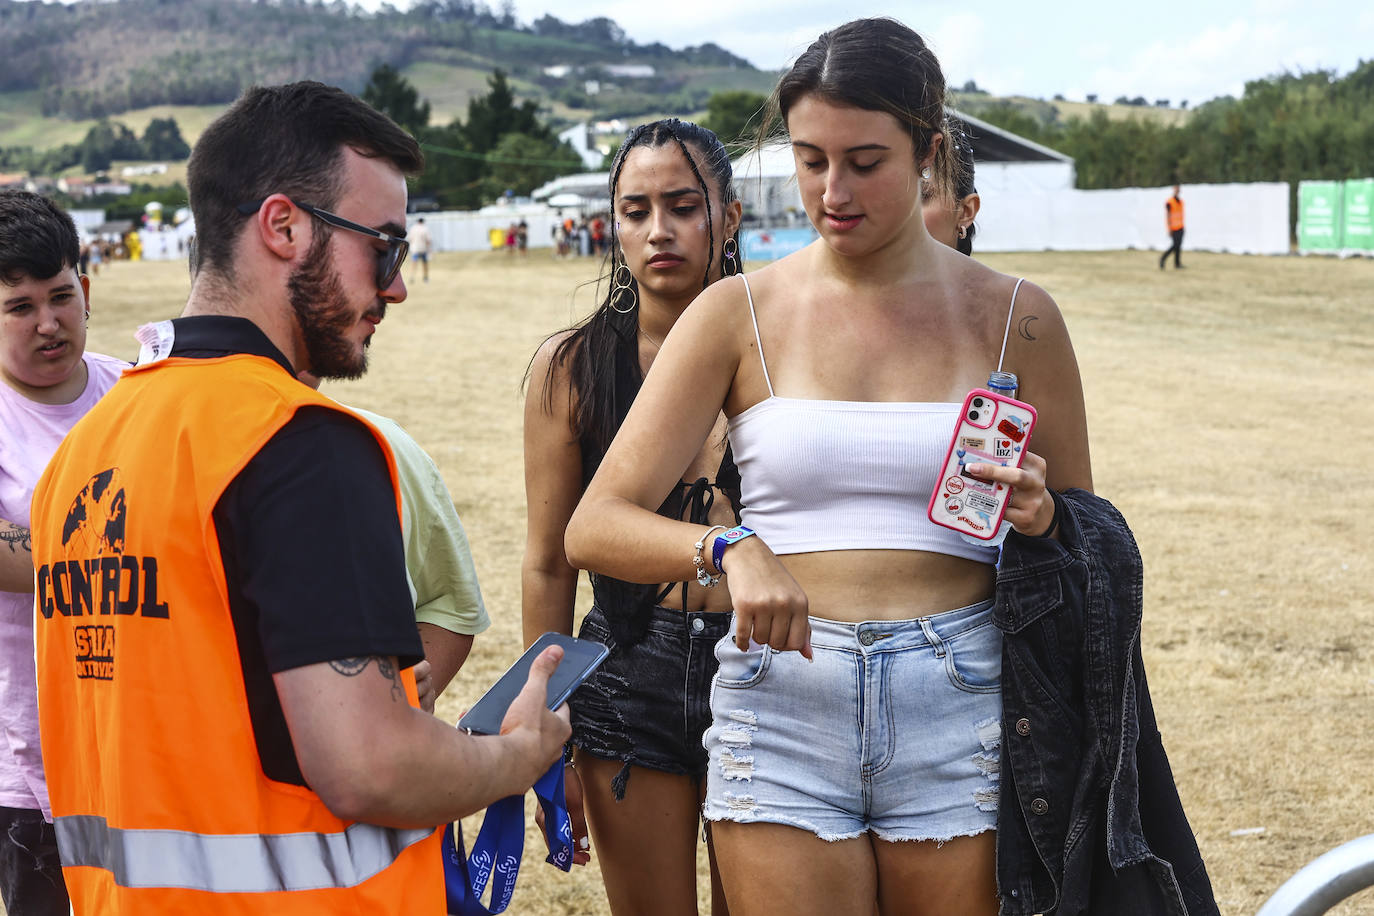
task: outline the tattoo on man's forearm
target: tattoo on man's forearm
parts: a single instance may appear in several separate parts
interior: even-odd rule
[[[390,682],[392,699],[405,701],[405,692],[398,676],[397,668],[389,657],[369,656],[360,656],[333,660],[329,662],[330,668],[347,677],[354,677],[360,674],[375,660],[380,674]]]
[[[17,553],[20,547],[27,552],[32,553],[30,529],[12,525],[6,528],[0,529],[0,541],[6,544],[12,553]]]

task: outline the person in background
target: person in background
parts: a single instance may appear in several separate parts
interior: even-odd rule
[[[396,421],[359,407],[348,407],[383,433],[395,457],[401,494],[402,523],[407,575],[425,660],[417,666],[416,677],[421,706],[429,712],[469,656],[475,635],[490,627],[465,531],[436,463]],[[308,372],[301,372],[298,377],[311,388],[318,389],[321,380]]]
[[[431,233],[422,216],[411,229],[407,237],[410,247],[410,254],[420,267],[423,282],[427,283],[429,279],[429,260],[432,243]]]
[[[593,218],[590,225],[592,237],[593,249],[594,254],[598,256],[604,255],[606,251],[606,224],[601,214],[597,213]]]
[[[525,644],[548,630],[572,633],[578,568],[569,563],[564,546],[567,522],[680,314],[703,289],[740,270],[737,233],[741,215],[727,150],[710,130],[674,119],[640,125],[627,135],[611,168],[610,274],[605,300],[584,324],[549,338],[532,359],[525,411],[525,463],[529,531],[521,576]],[[708,695],[715,664],[712,646],[728,627],[729,594],[690,582],[592,575],[593,602],[578,635],[608,645],[612,654],[572,699],[574,767],[567,772],[570,810],[580,789],[612,913],[696,914],[696,844],[707,760],[701,737],[709,720]],[[655,505],[660,516],[724,528],[738,522],[738,474],[724,438],[724,418],[719,416],[715,431],[676,471],[677,480]],[[725,913],[712,857],[713,912]],[[584,827],[575,816],[574,831],[581,837]]]
[[[6,911],[14,916],[65,916],[70,905],[60,865],[40,746],[34,663],[34,569],[31,550],[30,508],[34,487],[58,444],[78,420],[113,386],[127,363],[85,350],[86,325],[90,309],[89,280],[76,269],[83,249],[71,218],[48,199],[26,191],[0,190],[0,627],[0,717],[6,742],[0,745],[0,891]]]
[[[922,193],[922,214],[927,230],[932,238],[967,255],[971,255],[973,239],[976,233],[974,222],[980,210],[981,200],[975,186],[975,163],[972,145],[967,133],[960,124],[952,120],[948,124],[948,141],[959,168],[952,170],[952,187],[938,186],[932,182],[924,183]]]
[[[1182,268],[1180,259],[1184,233],[1184,204],[1180,196],[1181,186],[1176,183],[1173,187],[1173,195],[1165,202],[1166,218],[1166,224],[1171,240],[1171,245],[1161,256],[1159,262],[1159,269],[1164,270],[1168,258],[1172,253],[1174,260],[1174,265],[1176,269]]]

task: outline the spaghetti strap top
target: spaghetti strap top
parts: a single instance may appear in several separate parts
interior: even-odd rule
[[[995,564],[998,550],[964,541],[956,532],[930,522],[925,512],[962,404],[955,402],[875,402],[779,397],[771,382],[749,281],[742,275],[769,397],[730,419],[730,440],[741,475],[742,523],[755,530],[776,554],[852,549],[895,549],[927,551]],[[1009,310],[1003,357],[1011,318]]]
[[[1002,345],[997,366],[997,371],[1002,371],[1007,345],[1009,338],[1009,331],[1015,307],[1017,294],[1025,278],[1018,278],[1014,287],[1009,307]]]
[[[764,377],[770,398],[774,398],[775,394],[768,371],[759,329],[756,312],[751,290],[746,276],[741,272],[740,277],[744,282],[745,290],[752,322]]]

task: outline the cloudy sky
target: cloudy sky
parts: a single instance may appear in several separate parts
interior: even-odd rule
[[[575,3],[546,0],[515,0],[516,17],[525,25],[548,13],[570,22],[604,15],[615,20],[639,43],[658,41],[675,48],[712,41],[766,69],[782,68],[823,30],[860,16],[887,15],[900,19],[930,39],[953,85],[972,79],[990,92],[1049,98],[1058,92],[1075,101],[1092,92],[1107,102],[1121,95],[1199,103],[1224,94],[1240,95],[1246,81],[1286,70],[1334,69],[1347,74],[1363,57],[1374,58],[1374,4],[1344,0],[1149,0],[1132,3],[1073,0],[1055,3],[996,0],[936,4],[816,0],[680,0],[665,3],[640,0],[579,0]],[[487,0],[497,9],[501,0]]]

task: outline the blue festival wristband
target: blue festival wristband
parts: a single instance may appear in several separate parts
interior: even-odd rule
[[[712,559],[713,567],[718,571],[723,573],[721,562],[726,548],[748,537],[753,536],[756,532],[747,527],[741,525],[729,529],[716,537],[712,550]]]

